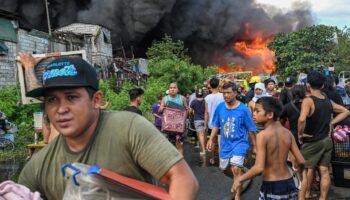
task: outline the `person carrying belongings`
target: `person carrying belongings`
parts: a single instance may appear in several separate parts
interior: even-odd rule
[[[187,112],[189,109],[188,105],[187,105],[185,97],[179,94],[178,93],[178,87],[176,82],[172,82],[169,86],[169,94],[163,97],[158,113],[162,114],[162,131],[165,132],[170,142],[174,144],[179,152],[183,154],[184,151],[183,146],[183,133],[185,132],[186,124]]]
[[[30,91],[26,95],[32,97],[43,97],[46,112],[50,121],[60,134],[51,143],[35,154],[25,165],[20,174],[18,183],[27,187],[32,191],[38,191],[46,199],[62,199],[67,182],[61,175],[61,168],[63,164],[77,162],[90,165],[97,165],[101,168],[105,168],[124,176],[145,182],[152,183],[157,179],[169,186],[169,193],[172,199],[195,199],[198,189],[198,183],[193,173],[181,154],[166,140],[153,124],[140,115],[126,111],[112,112],[101,111],[100,107],[102,103],[103,96],[99,88],[96,72],[92,66],[80,57],[58,57],[46,66],[43,72],[43,79],[42,86]],[[37,64],[36,60],[29,54],[20,54],[16,59],[24,66]]]

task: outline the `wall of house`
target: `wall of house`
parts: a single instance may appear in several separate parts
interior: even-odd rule
[[[30,52],[34,54],[38,54],[47,53],[49,48],[49,43],[48,39],[44,38],[42,38],[28,34],[28,32],[22,29],[19,29],[17,33],[18,33],[18,52]]]
[[[109,30],[103,27],[102,26],[98,34],[95,39],[95,44],[96,48],[95,51],[92,52],[92,57],[93,63],[95,63],[101,66],[106,66],[111,63],[111,62],[113,58],[112,54],[112,50],[111,35]]]
[[[5,41],[5,45],[9,48],[8,53],[0,56],[0,86],[13,85],[17,84],[17,67],[15,59],[16,59],[17,52],[29,52],[37,54],[43,53],[47,53],[48,51],[49,42],[48,39],[42,38],[28,34],[27,30],[18,29],[17,34],[17,39],[18,37],[17,43],[9,42]]]
[[[86,45],[84,48],[87,52],[89,58],[91,54],[91,63],[99,65],[104,67],[111,63],[113,58],[112,53],[111,32],[106,28],[102,27],[98,25],[78,23],[76,23],[57,29],[58,32],[72,32],[76,34],[80,34],[85,35],[86,39]]]
[[[17,29],[17,43],[12,42],[4,41],[6,46],[9,48],[8,53],[4,55],[0,55],[0,86],[11,85],[15,85],[17,82],[17,68],[15,59],[16,59],[17,52],[30,52],[35,54],[48,53],[50,48],[54,51],[68,51],[69,49],[68,44],[66,40],[52,42],[51,47],[49,47],[50,43],[47,38],[43,38],[29,34],[28,31],[21,29]],[[106,28],[95,25],[88,25],[84,24],[84,25],[69,27],[75,32],[80,31],[84,33],[84,43],[81,49],[86,51],[87,55],[87,59],[93,64],[97,64],[103,67],[103,72],[105,75],[107,67],[111,62],[113,58],[112,55],[112,48],[110,31]],[[91,32],[96,31],[94,36]],[[64,30],[69,32],[71,30]]]
[[[8,53],[3,55],[0,55],[0,87],[2,86],[11,85],[16,85],[17,68],[15,60],[16,56],[16,43],[12,42],[4,41],[5,44],[8,48]]]

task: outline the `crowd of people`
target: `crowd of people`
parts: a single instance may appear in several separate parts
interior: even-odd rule
[[[250,90],[246,92],[241,85],[230,82],[226,82],[220,86],[220,80],[213,78],[208,82],[208,93],[198,88],[190,97],[190,112],[194,113],[194,125],[197,132],[200,146],[200,155],[210,154],[210,164],[215,162],[213,155],[217,143],[219,154],[219,168],[222,170],[231,169],[233,176],[232,192],[235,192],[235,199],[240,199],[240,187],[243,182],[262,173],[263,177],[263,183],[260,193],[260,199],[327,199],[330,186],[331,160],[333,148],[332,135],[335,126],[350,126],[349,110],[346,108],[349,86],[345,85],[345,97],[337,86],[338,77],[331,75],[327,75],[321,71],[310,71],[305,82],[297,84],[293,77],[287,77],[283,84],[277,84],[275,80],[269,78],[265,80],[253,76],[249,83]],[[255,165],[247,172],[243,174],[242,171],[249,149],[256,154]],[[300,190],[295,185],[288,167],[292,168],[302,180]],[[319,196],[312,192],[313,185],[319,192]],[[206,142],[208,133],[210,137]]]
[[[197,89],[191,94],[183,96],[179,94],[178,84],[174,82],[170,83],[167,93],[157,95],[157,100],[151,108],[154,119],[153,124],[144,118],[139,107],[142,102],[143,89],[137,88],[130,90],[130,103],[125,111],[109,112],[102,110],[103,95],[99,88],[96,73],[91,65],[79,57],[59,57],[47,65],[43,73],[43,85],[37,84],[33,72],[34,66],[41,60],[33,58],[30,54],[21,54],[16,58],[24,66],[28,80],[35,80],[26,96],[42,98],[46,115],[51,126],[57,130],[57,136],[51,139],[48,145],[37,153],[27,162],[20,175],[18,183],[28,188],[33,192],[39,192],[44,199],[62,199],[67,182],[61,175],[61,166],[65,163],[77,162],[106,168],[125,176],[154,184],[156,179],[167,186],[171,199],[195,199],[198,191],[198,182],[183,156],[183,139],[185,134],[167,132],[162,130],[162,114],[168,108],[184,110],[193,115],[194,126],[199,140],[200,156],[209,156],[211,165],[215,163],[215,151],[219,152],[219,169],[232,171],[233,179],[231,190],[234,194],[236,199],[240,199],[241,187],[243,182],[256,176],[262,174],[263,180],[258,199],[306,199],[313,198],[312,187],[316,173],[320,181],[320,192],[319,199],[327,199],[330,186],[330,167],[333,146],[330,136],[335,125],[347,125],[350,112],[345,108],[346,98],[342,98],[336,85],[337,77],[327,76],[321,71],[309,71],[305,85],[297,84],[293,77],[286,78],[283,85],[272,79],[263,80],[254,76],[249,82],[249,90],[245,91],[241,84],[230,82],[221,84],[220,80],[214,77],[210,79],[206,88]],[[293,170],[299,173],[302,180],[302,186],[300,190],[296,187],[286,161],[291,161]],[[255,163],[246,173],[242,171],[250,152],[255,155]],[[345,93],[350,94],[350,86],[345,86]]]

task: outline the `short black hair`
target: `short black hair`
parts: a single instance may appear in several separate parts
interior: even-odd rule
[[[214,77],[215,78],[211,78],[209,82],[211,88],[216,89],[214,88],[218,88],[220,82],[219,79],[218,79]]]
[[[200,88],[196,90],[196,97],[199,98],[203,97],[204,93],[203,89],[200,89]]]
[[[134,88],[130,90],[129,91],[130,100],[133,101],[138,97],[143,95],[144,93],[144,91],[140,88]]]
[[[232,91],[237,91],[237,87],[235,83],[231,82],[226,82],[225,84],[224,82],[223,89],[233,88],[232,89]]]
[[[271,82],[273,82],[275,85],[276,83],[273,79],[269,78],[264,81],[265,87],[267,87],[267,85]]]
[[[159,93],[157,96],[158,101],[159,100],[162,100],[163,96],[162,93]]]
[[[325,75],[322,73],[318,71],[313,70],[311,71],[307,74],[307,83],[309,83],[312,89],[321,89],[325,83],[326,79]]]
[[[323,89],[326,90],[331,91],[335,91],[335,86],[334,88],[335,81],[333,77],[331,76],[327,76],[325,80],[324,87]]]
[[[273,112],[273,120],[276,121],[280,115],[282,110],[282,106],[280,102],[276,99],[272,97],[262,97],[257,100],[256,104],[260,104],[264,110],[266,114],[272,112]]]
[[[299,101],[305,98],[306,94],[306,87],[303,85],[294,85],[291,90],[292,94],[294,100],[298,100]]]

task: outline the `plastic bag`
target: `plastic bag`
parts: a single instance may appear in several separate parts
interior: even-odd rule
[[[79,163],[74,163],[72,164],[66,164],[62,166],[62,173],[65,178],[69,179],[64,193],[63,200],[97,200],[136,199],[169,199],[167,198],[155,198],[151,197],[139,190],[139,188],[148,188],[147,192],[150,193],[149,191],[154,191],[160,193],[160,196],[168,197],[166,191],[161,188],[133,179],[128,178],[107,170],[108,172],[107,177],[99,175],[103,169],[96,166],[91,166]],[[120,182],[117,181],[113,182],[111,177],[117,175],[123,180]]]

